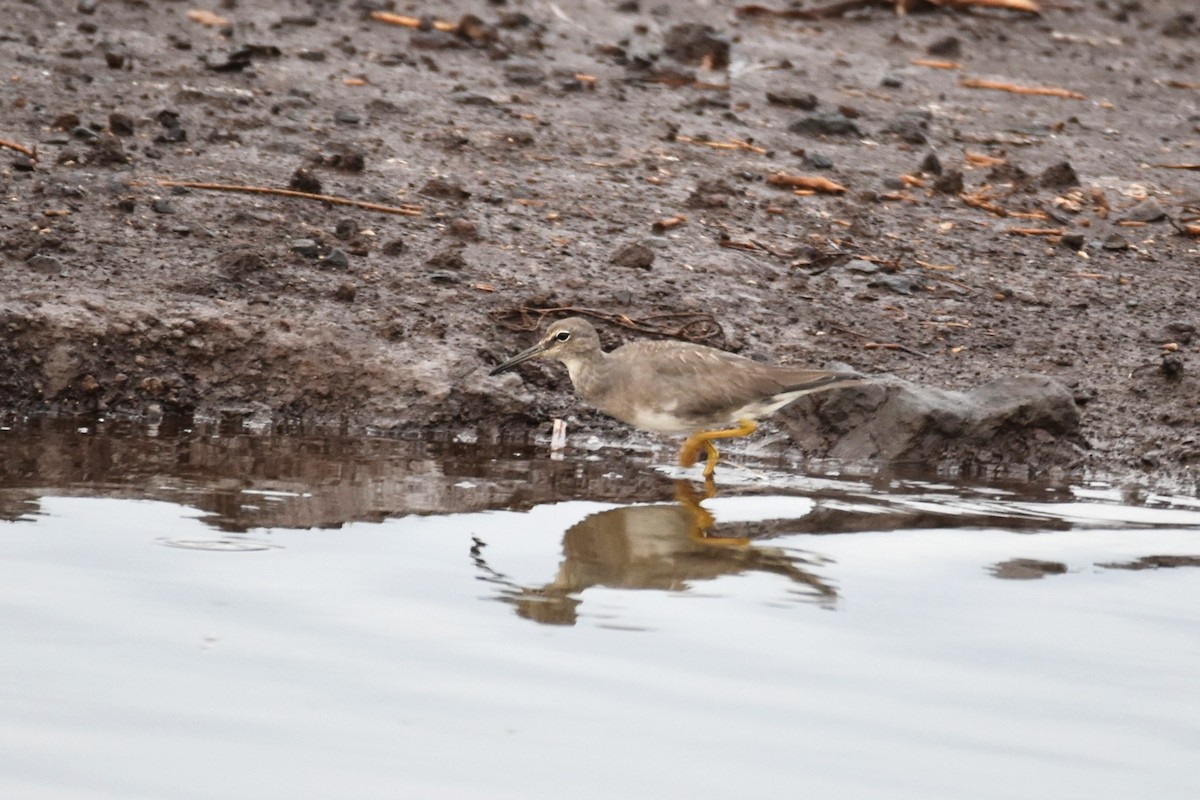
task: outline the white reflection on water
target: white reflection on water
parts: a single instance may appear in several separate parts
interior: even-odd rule
[[[260,552],[219,552],[163,547],[158,540],[237,540],[204,525],[195,511],[163,502],[44,498],[34,523],[0,525],[0,796],[40,798],[513,798],[717,798],[819,793],[832,798],[1192,798],[1196,790],[1195,755],[1200,749],[1200,571],[1184,569],[1131,572],[1096,567],[1153,553],[1200,554],[1200,529],[1063,530],[1039,535],[984,529],[783,536],[751,547],[789,550],[838,593],[835,605],[796,601],[790,578],[753,569],[690,582],[688,592],[590,587],[578,595],[577,624],[548,626],[520,617],[470,555],[473,537],[483,541],[488,564],[517,585],[542,587],[561,571],[564,531],[614,506],[576,501],[532,510],[406,518],[329,530],[254,530],[244,538],[277,546]],[[721,521],[804,514],[812,507],[804,498],[730,498],[705,503]],[[997,581],[987,567],[1017,557],[1060,561],[1069,572],[1036,581]]]

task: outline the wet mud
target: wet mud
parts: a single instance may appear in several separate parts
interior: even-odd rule
[[[206,17],[185,3],[35,1],[9,4],[0,43],[5,72],[0,88],[0,410],[9,417],[34,412],[139,417],[178,413],[264,425],[324,423],[481,438],[545,431],[552,416],[568,419],[573,436],[642,439],[580,405],[559,366],[531,365],[504,379],[487,379],[486,370],[530,342],[536,324],[569,312],[593,317],[609,345],[636,335],[676,336],[774,360],[849,367],[961,394],[1029,374],[1050,379],[1075,406],[1071,430],[1008,425],[958,457],[979,462],[1191,474],[1200,460],[1200,386],[1196,380],[1200,87],[1195,24],[1174,2],[1090,0],[1037,14],[941,9],[899,16],[879,6],[820,21],[746,15],[730,4],[371,2],[219,3]],[[822,453],[837,445],[825,434],[846,416],[807,406],[780,417],[790,454]],[[357,204],[182,186],[180,182],[283,189],[353,201]],[[370,15],[380,10],[427,17],[416,30],[388,24]],[[996,83],[1061,91],[1026,95],[986,88]]]

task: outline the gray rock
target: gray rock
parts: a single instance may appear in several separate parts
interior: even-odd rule
[[[922,288],[921,284],[911,276],[895,274],[884,274],[870,281],[867,286],[874,288],[883,288],[900,294],[911,295]]]
[[[791,124],[788,128],[789,132],[805,135],[815,136],[819,135],[838,136],[862,136],[861,131],[853,121],[841,113],[821,113],[807,116]]]
[[[875,263],[861,259],[852,259],[845,264],[845,270],[866,274],[874,274],[880,271],[881,268]]]
[[[332,248],[322,261],[325,265],[337,268],[344,268],[348,267],[350,263],[347,255],[341,248]]]
[[[1149,197],[1126,211],[1119,219],[1123,221],[1132,221],[1149,223],[1162,220],[1168,215],[1156,198]]]
[[[767,91],[766,96],[768,103],[807,111],[811,111],[817,106],[819,101],[816,95],[810,92],[795,92],[781,91],[777,92]]]
[[[311,258],[316,258],[320,253],[320,248],[318,244],[315,240],[307,238],[300,238],[290,241],[290,249],[300,255]]]
[[[997,453],[1017,462],[1044,448],[1062,447],[1072,453],[1081,442],[1079,412],[1068,387],[1044,375],[1027,374],[995,380],[964,392],[921,386],[893,376],[880,376],[865,385],[829,392],[790,406],[777,416],[800,445],[826,451],[831,457],[854,461],[867,459],[932,461],[952,457],[967,457],[983,453]]]
[[[612,263],[618,266],[650,270],[656,255],[652,249],[641,243],[634,242],[625,245],[614,253],[611,259]]]
[[[31,269],[42,274],[51,275],[62,275],[64,271],[62,262],[55,257],[42,254],[35,254],[26,260],[26,265]]]

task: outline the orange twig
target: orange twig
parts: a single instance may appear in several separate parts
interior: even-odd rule
[[[386,23],[414,29],[420,28],[422,23],[420,18],[407,16],[381,11],[374,11],[369,15],[375,20]],[[458,30],[458,24],[446,20],[434,19],[431,24],[434,29],[445,32],[454,32]]]
[[[771,185],[795,189],[808,190],[825,193],[838,194],[847,192],[847,188],[825,177],[793,175],[782,173],[777,173],[767,177],[766,182]]]
[[[1156,168],[1183,170],[1200,170],[1200,163],[1159,163],[1151,165]]]
[[[912,59],[910,63],[916,66],[920,66],[929,68],[947,70],[954,70],[961,69],[963,66],[961,62],[950,60],[919,58]]]
[[[1086,99],[1086,95],[1076,91],[1055,87],[1023,86],[1006,82],[975,78],[961,78],[958,84],[965,88],[994,90],[1026,95],[1050,96],[1068,99]]]
[[[1063,236],[1064,230],[1060,228],[1011,228],[1006,231],[1012,234],[1031,236]]]
[[[1037,2],[1033,0],[928,0],[935,5],[953,7],[980,7],[995,8],[1019,11],[1036,14],[1040,14],[1041,10]]]
[[[423,213],[420,207],[414,205],[390,206],[335,196],[267,187],[158,179],[153,182],[162,187],[183,187],[192,189],[273,195],[313,200],[339,205],[345,205],[385,213],[410,216],[419,216]]]
[[[11,149],[24,154],[28,156],[32,159],[37,160],[37,155],[35,150],[28,147],[12,141],[0,139],[0,147]]]
[[[223,28],[230,24],[229,20],[213,12],[205,10],[190,10],[185,14],[189,20],[200,24],[207,27],[214,27]]]
[[[971,165],[983,167],[988,167],[1002,165],[1007,163],[1006,159],[985,155],[987,154],[979,154],[968,151],[964,151],[964,158]]]
[[[972,195],[964,193],[959,195],[960,199],[969,206],[979,208],[1000,217],[1008,217],[1008,211],[985,198],[979,195]]]
[[[760,154],[766,154],[766,149],[752,144],[748,142],[732,139],[724,142],[712,141],[684,135],[677,135],[673,138],[679,142],[696,144],[706,146],[717,149],[730,150],[743,150]]]

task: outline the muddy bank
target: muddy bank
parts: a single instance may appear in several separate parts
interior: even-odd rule
[[[193,413],[263,422],[291,420],[504,434],[566,416],[574,433],[627,434],[574,401],[560,367],[523,367],[521,381],[489,381],[485,370],[532,339],[526,326],[566,308],[594,310],[610,345],[637,332],[604,321],[623,315],[648,333],[681,335],[754,356],[887,373],[921,386],[958,391],[1032,372],[1066,386],[1079,412],[1079,438],[1047,440],[1048,463],[1189,473],[1200,459],[1200,391],[1194,372],[1198,254],[1196,171],[1166,168],[1200,162],[1200,87],[1195,60],[1197,25],[1171,2],[1085,3],[1036,16],[1001,12],[866,13],[816,22],[744,16],[728,5],[446,2],[430,6],[367,2],[224,3],[198,22],[183,3],[15,4],[0,39],[8,74],[0,89],[0,138],[36,154],[0,147],[0,407],[5,412]],[[420,211],[412,216],[300,199],[164,186],[157,179],[283,188]],[[380,8],[456,22],[412,31],[370,18]],[[980,80],[1062,91],[1032,95],[978,88]],[[817,193],[800,193],[780,175],[822,178]],[[1030,436],[993,456],[1024,460]]]

